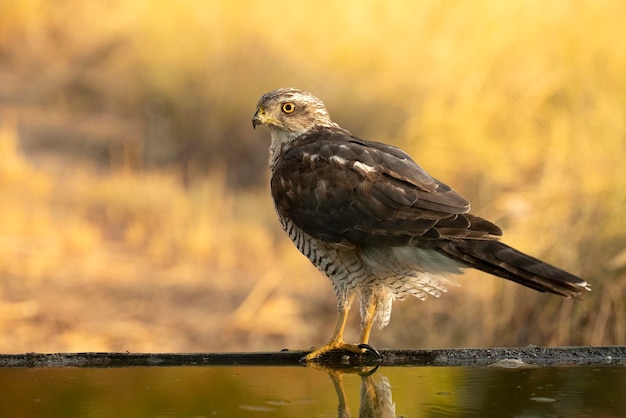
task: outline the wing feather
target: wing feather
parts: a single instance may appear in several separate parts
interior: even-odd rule
[[[389,145],[363,140],[353,136],[343,129],[323,127],[297,139],[288,148],[283,150],[272,171],[271,189],[277,210],[310,235],[326,241],[356,245],[405,245],[415,240],[445,237],[482,238],[501,235],[501,230],[489,221],[468,214],[470,203],[454,190],[432,177],[400,149]]]

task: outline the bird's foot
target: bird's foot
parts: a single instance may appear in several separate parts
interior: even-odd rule
[[[372,353],[376,360],[380,361],[382,358],[379,352],[368,344],[351,344],[347,343],[342,340],[337,340],[335,341],[331,341],[325,345],[315,349],[301,359],[302,362],[308,363],[318,361],[322,357],[331,352],[344,352],[343,355],[348,355],[348,360],[350,354],[354,354],[361,356]]]
[[[342,340],[335,340],[337,341],[332,341],[322,346],[315,349],[302,359],[307,362],[312,361],[319,358],[329,352],[334,351],[347,351],[356,354],[360,354],[365,352],[365,350],[360,348],[358,344],[351,344],[347,343]]]

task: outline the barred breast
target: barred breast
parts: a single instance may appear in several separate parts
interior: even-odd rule
[[[287,234],[299,251],[310,260],[312,264],[327,276],[331,281],[335,293],[338,299],[338,304],[342,305],[346,303],[350,291],[355,290],[367,281],[368,272],[355,250],[342,248],[336,245],[330,244],[317,239],[307,234],[295,225],[291,220],[286,218],[279,213],[280,223]]]

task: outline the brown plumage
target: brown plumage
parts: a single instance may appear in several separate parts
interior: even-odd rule
[[[495,224],[469,213],[470,203],[450,187],[430,176],[402,150],[386,144],[360,139],[332,122],[322,102],[309,93],[291,88],[273,90],[260,98],[252,125],[266,124],[271,134],[270,157],[272,195],[281,224],[299,250],[330,278],[338,299],[339,319],[330,342],[309,354],[306,360],[311,360],[334,348],[360,352],[359,346],[343,342],[343,329],[354,295],[358,295],[361,302],[361,344],[367,344],[372,324],[383,326],[389,322],[392,302],[410,295],[425,299],[428,294],[438,297],[449,282],[447,275],[461,273],[463,268],[472,267],[516,282],[539,291],[555,293],[567,297],[576,297],[590,288],[585,281],[565,271],[520,252],[499,241],[502,231]]]

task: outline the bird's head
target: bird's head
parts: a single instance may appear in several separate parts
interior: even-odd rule
[[[263,124],[267,126],[271,133],[273,142],[278,138],[280,142],[292,140],[305,133],[315,127],[325,126],[330,127],[338,127],[335,123],[331,121],[330,117],[321,100],[307,92],[292,88],[281,88],[264,94],[259,101],[252,121],[253,127]]]

